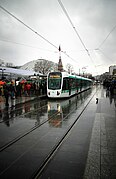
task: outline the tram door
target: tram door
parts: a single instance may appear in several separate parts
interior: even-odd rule
[[[70,81],[68,77],[64,77],[66,78],[63,78],[63,85],[62,90],[65,91],[63,90],[68,91],[69,91],[69,94],[71,94],[71,90],[69,90],[69,85],[70,87],[69,82],[70,84],[69,80]]]

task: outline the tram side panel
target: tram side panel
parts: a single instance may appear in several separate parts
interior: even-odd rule
[[[62,94],[62,97],[69,97],[73,95],[77,94],[81,91],[85,89],[84,88],[83,81],[80,79],[75,78],[71,78],[67,77],[68,78],[63,78]]]

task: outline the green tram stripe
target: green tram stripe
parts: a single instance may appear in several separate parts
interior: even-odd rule
[[[69,93],[69,90],[63,90],[62,93]]]
[[[69,90],[62,90],[62,93],[69,93]],[[76,90],[80,88],[72,88],[71,91],[75,91]]]

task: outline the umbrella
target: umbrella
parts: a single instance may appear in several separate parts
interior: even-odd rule
[[[2,81],[0,81],[0,85],[3,85],[7,82]]]
[[[25,80],[23,80],[19,82],[22,84],[28,82]]]
[[[12,82],[7,82],[8,85],[12,84],[10,83]]]

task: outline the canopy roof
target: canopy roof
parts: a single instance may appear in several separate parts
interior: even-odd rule
[[[0,73],[2,73],[3,71],[4,74],[9,73],[9,74],[13,74],[21,76],[28,76],[37,75],[41,75],[42,77],[43,74],[35,72],[36,71],[25,70],[21,69],[11,68],[0,66]]]

